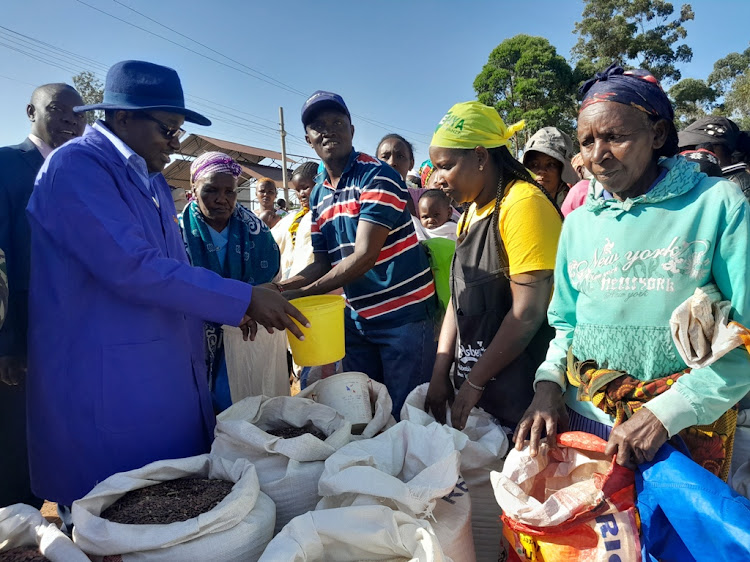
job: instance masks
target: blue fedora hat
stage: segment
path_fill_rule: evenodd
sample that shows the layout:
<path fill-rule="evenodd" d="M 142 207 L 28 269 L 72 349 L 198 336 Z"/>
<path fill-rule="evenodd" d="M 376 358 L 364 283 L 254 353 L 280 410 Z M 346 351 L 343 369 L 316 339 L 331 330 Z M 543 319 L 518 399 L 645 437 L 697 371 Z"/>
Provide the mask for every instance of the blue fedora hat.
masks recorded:
<path fill-rule="evenodd" d="M 211 125 L 211 121 L 203 115 L 185 108 L 183 91 L 179 77 L 175 69 L 143 61 L 128 60 L 117 63 L 110 68 L 107 74 L 102 103 L 74 107 L 73 111 L 78 113 L 93 110 L 125 110 L 129 111 L 148 110 L 157 110 L 184 115 L 186 121 L 206 126 Z"/>

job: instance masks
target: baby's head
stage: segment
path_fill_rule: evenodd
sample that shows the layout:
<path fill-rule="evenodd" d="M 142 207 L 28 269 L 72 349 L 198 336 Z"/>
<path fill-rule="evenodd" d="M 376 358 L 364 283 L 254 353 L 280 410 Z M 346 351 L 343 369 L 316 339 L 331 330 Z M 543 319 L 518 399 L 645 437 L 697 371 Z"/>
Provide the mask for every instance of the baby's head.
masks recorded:
<path fill-rule="evenodd" d="M 421 224 L 426 228 L 430 230 L 440 227 L 451 219 L 452 213 L 451 201 L 447 195 L 440 189 L 429 189 L 422 194 L 418 203 L 418 214 Z"/>

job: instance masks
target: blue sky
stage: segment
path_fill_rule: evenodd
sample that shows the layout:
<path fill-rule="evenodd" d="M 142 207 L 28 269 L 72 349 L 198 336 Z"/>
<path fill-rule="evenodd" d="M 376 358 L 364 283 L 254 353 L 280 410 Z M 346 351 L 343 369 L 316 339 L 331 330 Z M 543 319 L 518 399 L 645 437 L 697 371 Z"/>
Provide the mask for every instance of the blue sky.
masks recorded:
<path fill-rule="evenodd" d="M 372 153 L 384 133 L 397 131 L 416 144 L 417 164 L 426 156 L 431 130 L 452 104 L 474 98 L 472 83 L 493 48 L 505 39 L 520 33 L 544 36 L 567 58 L 576 39 L 572 32 L 584 3 L 571 0 L 513 2 L 504 0 L 419 1 L 299 0 L 250 1 L 230 0 L 4 0 L 0 26 L 45 42 L 59 50 L 56 58 L 38 46 L 29 48 L 27 41 L 0 28 L 0 100 L 4 109 L 0 146 L 20 142 L 29 131 L 24 109 L 34 86 L 45 82 L 70 81 L 73 71 L 94 70 L 103 78 L 107 67 L 122 59 L 139 58 L 177 68 L 192 108 L 214 117 L 213 127 L 187 126 L 188 130 L 259 147 L 279 150 L 278 106 L 284 106 L 289 153 L 313 155 L 304 144 L 299 112 L 305 96 L 320 88 L 340 92 L 354 115 L 356 149 Z M 716 59 L 748 47 L 750 3 L 745 0 L 691 0 L 697 19 L 687 24 L 688 42 L 694 50 L 693 62 L 682 66 L 683 77 L 706 78 Z M 242 65 L 241 73 L 96 11 L 83 2 L 235 67 Z M 47 60 L 50 65 L 20 53 L 19 49 Z M 234 63 L 208 50 L 205 46 L 234 59 Z M 127 6 L 159 22 L 155 23 L 132 11 Z"/>

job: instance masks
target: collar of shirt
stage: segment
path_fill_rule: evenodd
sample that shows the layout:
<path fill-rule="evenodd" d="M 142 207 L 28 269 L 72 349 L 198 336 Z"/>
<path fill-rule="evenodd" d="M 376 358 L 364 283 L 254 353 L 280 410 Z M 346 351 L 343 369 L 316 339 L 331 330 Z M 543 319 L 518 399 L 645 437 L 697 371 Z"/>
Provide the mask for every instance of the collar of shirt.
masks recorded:
<path fill-rule="evenodd" d="M 29 140 L 33 143 L 40 153 L 45 160 L 53 150 L 46 142 L 39 137 L 33 134 L 28 135 Z"/>
<path fill-rule="evenodd" d="M 334 189 L 329 180 L 328 173 L 322 161 L 321 160 L 318 170 L 318 174 L 315 179 L 317 183 L 322 183 L 326 187 L 333 190 Z M 341 175 L 341 179 L 347 174 L 352 167 L 359 153 L 353 148 L 348 161 Z"/>
<path fill-rule="evenodd" d="M 124 142 L 117 136 L 99 119 L 92 127 L 105 136 L 113 145 L 121 156 L 126 166 L 130 166 L 136 173 L 153 196 L 155 205 L 159 205 L 157 193 L 151 184 L 151 179 L 157 175 L 157 173 L 149 174 L 146 162 L 141 156 L 137 154 Z"/>

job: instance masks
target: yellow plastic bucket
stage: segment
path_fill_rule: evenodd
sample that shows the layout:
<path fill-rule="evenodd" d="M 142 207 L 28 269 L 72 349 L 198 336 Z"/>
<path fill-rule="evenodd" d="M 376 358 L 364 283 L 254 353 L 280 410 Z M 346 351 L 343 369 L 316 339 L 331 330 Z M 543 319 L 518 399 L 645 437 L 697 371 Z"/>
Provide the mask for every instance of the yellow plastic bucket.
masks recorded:
<path fill-rule="evenodd" d="M 292 334 L 288 332 L 288 338 L 295 363 L 301 366 L 317 366 L 333 363 L 343 358 L 345 354 L 344 319 L 345 300 L 342 296 L 334 295 L 316 295 L 291 300 L 290 303 L 300 310 L 310 322 L 310 328 L 305 328 L 297 323 L 305 337 L 305 341 L 300 341 Z"/>

